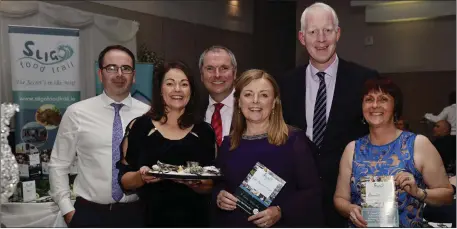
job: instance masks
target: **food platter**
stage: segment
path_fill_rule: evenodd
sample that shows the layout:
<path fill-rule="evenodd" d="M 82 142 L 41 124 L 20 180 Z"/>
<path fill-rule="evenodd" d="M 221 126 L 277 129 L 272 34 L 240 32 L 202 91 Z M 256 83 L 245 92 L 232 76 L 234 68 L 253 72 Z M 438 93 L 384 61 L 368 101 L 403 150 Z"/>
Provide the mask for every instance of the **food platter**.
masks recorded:
<path fill-rule="evenodd" d="M 192 180 L 199 180 L 212 179 L 216 179 L 221 176 L 220 175 L 208 174 L 196 174 L 186 173 L 168 172 L 166 173 L 154 171 L 150 170 L 148 174 L 150 174 L 150 175 L 158 178 L 169 179 L 173 179 Z"/>
<path fill-rule="evenodd" d="M 151 170 L 147 173 L 152 176 L 165 179 L 171 179 L 194 180 L 216 179 L 221 176 L 220 170 L 213 166 L 206 166 L 202 167 L 197 164 L 188 163 L 188 166 L 180 166 L 165 164 L 158 161 L 156 165 L 152 166 Z"/>

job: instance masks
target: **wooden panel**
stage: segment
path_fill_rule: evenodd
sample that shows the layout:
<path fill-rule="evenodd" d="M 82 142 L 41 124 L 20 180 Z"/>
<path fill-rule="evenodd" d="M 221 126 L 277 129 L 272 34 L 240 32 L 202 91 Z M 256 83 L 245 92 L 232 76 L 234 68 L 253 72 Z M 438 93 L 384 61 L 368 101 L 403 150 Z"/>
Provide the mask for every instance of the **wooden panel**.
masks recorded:
<path fill-rule="evenodd" d="M 425 113 L 431 113 L 438 114 L 442 109 L 448 105 L 448 94 L 456 89 L 456 71 L 440 71 L 438 72 L 417 72 L 381 74 L 384 76 L 388 76 L 401 88 L 403 95 L 403 115 L 410 123 L 411 129 L 415 132 L 429 135 L 431 130 L 429 125 L 423 124 L 420 121 Z"/>
<path fill-rule="evenodd" d="M 165 60 L 171 61 L 172 60 L 179 60 L 183 61 L 187 64 L 194 70 L 196 69 L 195 64 L 195 55 L 194 57 L 195 49 L 195 25 L 187 22 L 180 21 L 168 19 L 164 19 L 163 30 L 163 45 L 165 48 Z"/>
<path fill-rule="evenodd" d="M 137 43 L 138 51 L 142 44 L 146 44 L 149 50 L 156 52 L 160 57 L 164 57 L 165 51 L 165 47 L 163 44 L 163 20 L 162 18 L 150 15 L 140 14 L 139 16 L 140 28 L 137 34 Z"/>
<path fill-rule="evenodd" d="M 197 52 L 197 62 L 199 57 L 203 51 L 211 46 L 216 45 L 221 45 L 226 47 L 230 49 L 234 54 L 237 60 L 238 68 L 238 76 L 243 71 L 251 67 L 252 65 L 252 35 L 237 32 L 233 32 L 209 27 L 205 26 L 201 26 L 197 25 L 195 33 L 199 35 L 197 36 L 195 45 Z"/>

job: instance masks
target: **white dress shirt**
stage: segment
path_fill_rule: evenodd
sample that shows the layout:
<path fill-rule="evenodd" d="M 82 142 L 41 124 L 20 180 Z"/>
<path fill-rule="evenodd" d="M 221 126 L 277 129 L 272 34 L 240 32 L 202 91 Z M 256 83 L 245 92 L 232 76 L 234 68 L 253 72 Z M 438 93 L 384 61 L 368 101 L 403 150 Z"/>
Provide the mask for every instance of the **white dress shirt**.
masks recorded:
<path fill-rule="evenodd" d="M 70 171 L 70 167 L 77 153 L 78 159 L 77 163 L 78 173 L 74 182 L 74 189 L 75 195 L 96 203 L 103 204 L 108 204 L 117 202 L 112 197 L 112 134 L 114 115 L 114 109 L 110 104 L 116 102 L 103 93 L 98 96 L 75 103 L 68 107 L 62 118 L 51 155 L 49 166 L 50 194 L 55 202 L 58 204 L 63 215 L 75 209 L 70 200 L 70 191 L 68 175 Z M 124 104 L 119 113 L 122 122 L 123 132 L 130 121 L 135 118 L 142 115 L 148 111 L 149 106 L 129 96 L 120 103 Z M 136 194 L 128 195 L 124 195 L 120 202 L 131 202 L 138 199 Z"/>
<path fill-rule="evenodd" d="M 306 69 L 306 97 L 305 101 L 306 111 L 306 121 L 307 125 L 306 134 L 311 141 L 313 141 L 313 128 L 314 108 L 315 104 L 320 81 L 317 75 L 320 71 L 309 63 Z M 334 61 L 325 71 L 326 95 L 327 100 L 326 103 L 326 118 L 328 122 L 330 112 L 333 99 L 336 81 L 339 59 L 337 55 Z"/>
<path fill-rule="evenodd" d="M 425 114 L 425 118 L 433 122 L 437 122 L 441 120 L 445 120 L 449 122 L 451 126 L 451 135 L 456 135 L 456 104 L 453 104 L 449 106 L 444 108 L 440 114 L 436 116 L 430 113 Z"/>
<path fill-rule="evenodd" d="M 220 110 L 222 122 L 222 130 L 223 136 L 228 136 L 230 132 L 231 125 L 233 112 L 234 102 L 234 93 L 234 89 L 231 94 L 224 99 L 221 103 L 225 105 Z M 209 103 L 208 107 L 206 111 L 205 120 L 207 123 L 211 124 L 212 115 L 213 115 L 215 108 L 214 103 L 218 103 L 212 99 L 210 95 L 209 97 Z"/>

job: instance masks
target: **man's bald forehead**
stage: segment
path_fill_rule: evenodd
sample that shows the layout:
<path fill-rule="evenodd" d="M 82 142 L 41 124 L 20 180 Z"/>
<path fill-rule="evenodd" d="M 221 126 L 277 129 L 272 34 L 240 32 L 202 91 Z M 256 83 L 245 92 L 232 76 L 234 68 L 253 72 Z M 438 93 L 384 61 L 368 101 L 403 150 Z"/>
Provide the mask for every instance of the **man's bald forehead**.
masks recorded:
<path fill-rule="evenodd" d="M 448 121 L 444 120 L 441 120 L 436 123 L 441 126 L 442 126 L 448 130 L 450 131 L 451 127 L 450 123 Z"/>

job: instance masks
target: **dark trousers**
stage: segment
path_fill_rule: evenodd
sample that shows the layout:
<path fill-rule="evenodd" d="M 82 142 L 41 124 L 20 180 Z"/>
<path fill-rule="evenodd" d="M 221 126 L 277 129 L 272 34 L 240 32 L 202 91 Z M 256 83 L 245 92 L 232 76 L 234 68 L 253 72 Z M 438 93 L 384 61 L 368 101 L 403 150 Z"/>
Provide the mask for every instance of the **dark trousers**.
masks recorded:
<path fill-rule="evenodd" d="M 68 227 L 144 227 L 144 208 L 140 201 L 129 203 L 101 204 L 95 203 L 84 199 L 78 196 L 75 203 L 75 213 Z"/>

